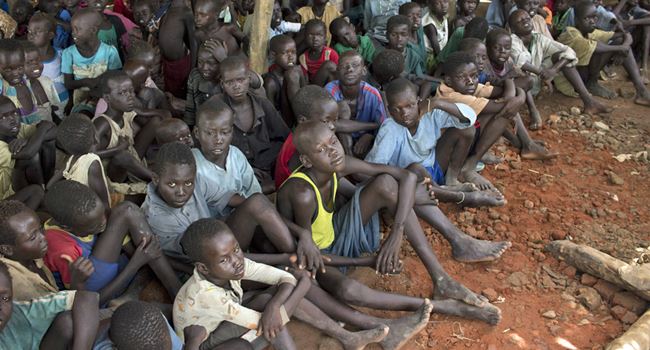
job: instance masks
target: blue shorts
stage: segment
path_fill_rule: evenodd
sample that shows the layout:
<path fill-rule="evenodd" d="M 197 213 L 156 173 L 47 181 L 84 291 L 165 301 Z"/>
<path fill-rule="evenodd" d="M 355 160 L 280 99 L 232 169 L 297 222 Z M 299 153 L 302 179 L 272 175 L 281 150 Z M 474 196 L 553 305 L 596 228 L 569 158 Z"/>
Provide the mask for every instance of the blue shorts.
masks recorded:
<path fill-rule="evenodd" d="M 432 180 L 438 185 L 444 185 L 445 183 L 445 174 L 436 159 L 434 163 L 433 167 L 425 167 L 425 168 L 428 172 L 430 175 Z"/>
<path fill-rule="evenodd" d="M 92 243 L 84 242 L 78 239 L 77 241 L 82 250 L 82 255 L 91 261 L 95 270 L 94 272 L 85 283 L 86 290 L 98 292 L 116 278 L 120 271 L 125 267 L 128 262 L 128 258 L 123 254 L 119 257 L 117 262 L 107 262 L 97 258 L 92 255 L 92 249 L 96 241 L 96 236 L 95 239 Z"/>

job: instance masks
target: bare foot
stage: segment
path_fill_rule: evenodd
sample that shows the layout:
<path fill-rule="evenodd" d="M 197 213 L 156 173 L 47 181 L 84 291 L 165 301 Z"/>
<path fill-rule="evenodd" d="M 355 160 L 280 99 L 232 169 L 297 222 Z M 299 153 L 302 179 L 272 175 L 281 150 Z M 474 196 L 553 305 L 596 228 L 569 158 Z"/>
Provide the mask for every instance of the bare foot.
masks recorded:
<path fill-rule="evenodd" d="M 450 191 L 463 192 L 471 192 L 478 191 L 478 188 L 472 183 L 467 182 L 463 183 L 459 182 L 456 184 L 439 186 L 442 188 Z"/>
<path fill-rule="evenodd" d="M 482 162 L 490 165 L 499 164 L 503 162 L 503 158 L 500 157 L 495 154 L 491 151 L 488 151 L 481 159 Z"/>
<path fill-rule="evenodd" d="M 537 130 L 541 128 L 542 124 L 543 123 L 542 118 L 538 110 L 533 108 L 530 112 L 531 122 L 529 126 L 529 130 Z"/>
<path fill-rule="evenodd" d="M 476 294 L 458 282 L 454 280 L 448 275 L 444 275 L 435 280 L 434 299 L 438 300 L 451 299 L 457 300 L 469 305 L 480 307 L 483 307 L 488 301 L 484 298 Z"/>
<path fill-rule="evenodd" d="M 351 332 L 349 338 L 343 339 L 339 339 L 343 345 L 344 350 L 360 350 L 365 348 L 368 344 L 375 343 L 379 342 L 386 338 L 389 332 L 389 327 L 385 325 L 373 329 L 355 332 Z"/>
<path fill-rule="evenodd" d="M 586 86 L 588 91 L 592 94 L 596 96 L 602 97 L 608 99 L 612 99 L 618 96 L 617 95 L 616 93 L 606 88 L 598 83 L 594 83 L 587 86 Z"/>
<path fill-rule="evenodd" d="M 460 241 L 452 243 L 450 242 L 452 246 L 452 254 L 455 260 L 468 263 L 493 261 L 498 259 L 512 244 L 509 242 L 495 242 L 476 239 L 470 236 L 467 236 Z"/>
<path fill-rule="evenodd" d="M 634 103 L 639 105 L 646 106 L 650 106 L 650 98 L 646 96 L 642 96 L 636 95 L 638 96 L 634 99 Z"/>
<path fill-rule="evenodd" d="M 461 206 L 474 208 L 481 207 L 492 207 L 501 206 L 505 205 L 506 201 L 504 196 L 500 192 L 496 190 L 487 190 L 483 191 L 467 192 L 466 191 L 464 200 L 460 204 Z"/>
<path fill-rule="evenodd" d="M 398 319 L 388 321 L 387 323 L 390 329 L 387 337 L 383 341 L 379 342 L 384 350 L 391 350 L 400 348 L 411 338 L 427 325 L 433 306 L 429 300 L 425 298 L 425 303 L 416 311 L 412 314 Z"/>
<path fill-rule="evenodd" d="M 589 104 L 585 104 L 584 109 L 584 113 L 592 115 L 603 114 L 611 113 L 613 110 L 611 107 L 607 107 L 598 102 L 594 100 Z"/>
<path fill-rule="evenodd" d="M 472 319 L 476 319 L 494 325 L 498 324 L 501 319 L 501 310 L 497 307 L 488 303 L 482 307 L 471 306 L 456 300 L 441 300 L 435 302 L 435 308 L 434 312 L 457 316 Z"/>
<path fill-rule="evenodd" d="M 488 180 L 476 172 L 474 168 L 469 170 L 463 170 L 461 174 L 465 181 L 470 182 L 476 185 L 480 190 L 492 189 L 495 187 Z"/>
<path fill-rule="evenodd" d="M 556 152 L 550 152 L 544 147 L 535 142 L 530 143 L 523 146 L 520 153 L 521 158 L 527 160 L 544 160 L 556 158 L 560 154 Z"/>

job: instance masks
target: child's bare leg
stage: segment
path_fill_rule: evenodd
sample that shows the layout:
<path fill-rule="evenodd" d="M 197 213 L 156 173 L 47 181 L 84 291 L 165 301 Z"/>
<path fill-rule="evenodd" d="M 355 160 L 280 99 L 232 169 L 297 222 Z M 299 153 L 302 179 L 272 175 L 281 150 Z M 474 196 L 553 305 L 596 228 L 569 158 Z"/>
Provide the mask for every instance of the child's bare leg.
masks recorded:
<path fill-rule="evenodd" d="M 606 88 L 599 83 L 600 72 L 607 63 L 612 59 L 613 55 L 612 53 L 601 53 L 592 55 L 588 66 L 587 67 L 587 73 L 588 75 L 586 80 L 585 85 L 588 91 L 594 95 L 597 96 L 609 99 L 616 97 L 616 93 Z"/>
<path fill-rule="evenodd" d="M 650 52 L 650 25 L 647 25 L 643 26 L 643 56 L 642 60 L 643 74 L 642 79 L 646 84 L 647 82 L 647 78 L 648 60 Z"/>
<path fill-rule="evenodd" d="M 475 169 L 478 162 L 489 149 L 498 139 L 503 134 L 510 122 L 509 118 L 503 117 L 493 118 L 493 115 L 486 115 L 482 114 L 478 116 L 481 127 L 480 136 L 478 140 L 473 154 L 468 156 L 463 166 L 461 174 L 465 181 L 472 182 L 481 190 L 492 189 L 495 187 L 489 181 L 477 173 Z"/>
<path fill-rule="evenodd" d="M 336 79 L 336 69 L 337 67 L 335 63 L 331 61 L 325 61 L 321 66 L 310 83 L 320 86 L 325 86 L 327 83 Z"/>
<path fill-rule="evenodd" d="M 128 202 L 122 202 L 112 210 L 104 232 L 100 234 L 94 247 L 92 255 L 96 258 L 106 262 L 116 262 L 121 252 L 123 239 L 128 232 L 135 246 L 139 245 L 146 236 L 149 239 L 153 239 L 154 235 L 143 214 L 139 207 L 132 203 Z M 148 263 L 151 268 L 173 298 L 182 285 L 176 276 L 170 264 L 163 254 L 159 257 L 152 260 Z M 123 283 L 125 283 L 138 271 L 132 271 L 131 276 L 125 276 Z M 116 283 L 121 281 L 113 281 L 108 285 Z"/>
<path fill-rule="evenodd" d="M 647 89 L 640 74 L 634 55 L 631 49 L 629 49 L 625 58 L 623 62 L 623 65 L 634 85 L 636 90 L 636 97 L 634 102 L 640 105 L 650 106 L 650 93 Z"/>
<path fill-rule="evenodd" d="M 462 262 L 479 262 L 492 261 L 497 259 L 511 246 L 511 242 L 495 242 L 478 240 L 464 233 L 450 221 L 438 207 L 434 206 L 417 206 L 413 208 L 418 217 L 424 220 L 445 237 L 449 242 L 452 248 L 452 253 L 455 259 Z"/>
<path fill-rule="evenodd" d="M 209 348 L 212 350 L 254 350 L 253 346 L 247 341 L 246 341 L 242 339 L 231 339 L 215 347 Z M 201 349 L 203 348 L 202 346 Z"/>
<path fill-rule="evenodd" d="M 38 208 L 42 202 L 44 195 L 44 191 L 42 187 L 38 185 L 30 185 L 17 191 L 11 196 L 6 199 L 16 200 L 21 202 L 30 208 L 34 210 L 38 209 Z"/>
<path fill-rule="evenodd" d="M 16 160 L 12 174 L 12 185 L 15 190 L 19 190 L 31 184 L 43 185 L 45 182 L 40 160 L 40 155 L 36 154 L 32 159 Z"/>
<path fill-rule="evenodd" d="M 150 181 L 152 177 L 152 172 L 146 167 L 130 153 L 124 150 L 113 156 L 107 168 L 107 173 L 110 179 L 116 182 L 123 182 L 126 178 L 127 172 L 132 174 L 142 180 L 146 181 Z"/>
<path fill-rule="evenodd" d="M 573 87 L 579 95 L 584 105 L 584 112 L 590 114 L 610 113 L 612 109 L 601 104 L 601 103 L 594 99 L 587 89 L 578 71 L 575 67 L 566 67 L 566 66 L 562 68 L 563 74 Z M 599 71 L 595 73 L 598 74 Z"/>
<path fill-rule="evenodd" d="M 144 157 L 148 147 L 154 142 L 155 138 L 155 134 L 157 129 L 160 124 L 161 118 L 156 116 L 152 117 L 148 117 L 146 123 L 142 127 L 137 133 L 134 138 L 134 147 L 141 159 Z"/>
<path fill-rule="evenodd" d="M 273 204 L 263 194 L 254 194 L 248 198 L 240 205 L 236 209 L 225 221 L 233 231 L 242 249 L 247 249 L 251 243 L 254 234 L 257 227 L 260 226 L 268 238 L 278 251 L 286 253 L 295 252 L 296 249 L 293 237 L 282 218 L 276 210 Z"/>
<path fill-rule="evenodd" d="M 436 159 L 442 169 L 446 169 L 445 178 L 445 184 L 449 190 L 463 190 L 463 185 L 458 179 L 462 167 L 468 154 L 473 141 L 476 130 L 472 125 L 469 128 L 463 129 L 450 128 L 446 130 L 438 141 L 436 148 Z M 474 190 L 477 189 L 472 186 Z"/>
<path fill-rule="evenodd" d="M 531 122 L 529 126 L 530 130 L 537 130 L 541 128 L 543 122 L 540 114 L 535 104 L 534 97 L 530 90 L 526 92 L 526 103 L 528 107 L 531 118 Z"/>
<path fill-rule="evenodd" d="M 556 158 L 559 154 L 550 152 L 543 146 L 533 140 L 527 130 L 519 113 L 514 117 L 516 132 L 516 136 L 519 141 L 521 147 L 520 154 L 522 159 L 531 160 L 544 160 Z"/>
<path fill-rule="evenodd" d="M 464 207 L 489 207 L 502 206 L 506 203 L 504 196 L 499 191 L 493 190 L 475 191 L 467 192 L 451 191 L 445 188 L 433 185 L 432 190 L 436 197 L 440 202 L 449 203 L 454 203 Z"/>
<path fill-rule="evenodd" d="M 74 303 L 71 311 L 61 313 L 56 317 L 41 341 L 40 349 L 90 349 L 94 343 L 99 324 L 99 316 L 98 297 L 97 293 L 85 291 L 76 291 L 75 296 Z"/>
<path fill-rule="evenodd" d="M 482 306 L 485 302 L 468 289 L 450 277 L 439 262 L 430 246 L 415 214 L 412 210 L 403 224 L 407 240 L 409 241 L 431 276 L 436 288 L 435 296 L 445 299 L 449 298 L 463 301 L 471 305 Z M 399 186 L 396 180 L 389 175 L 385 174 L 376 177 L 361 190 L 360 201 L 361 213 L 364 224 L 368 222 L 372 216 L 381 209 L 386 209 L 391 213 L 395 212 L 397 205 L 397 195 Z M 358 296 L 366 298 L 366 294 L 362 293 Z M 405 299 L 401 302 L 410 302 Z"/>

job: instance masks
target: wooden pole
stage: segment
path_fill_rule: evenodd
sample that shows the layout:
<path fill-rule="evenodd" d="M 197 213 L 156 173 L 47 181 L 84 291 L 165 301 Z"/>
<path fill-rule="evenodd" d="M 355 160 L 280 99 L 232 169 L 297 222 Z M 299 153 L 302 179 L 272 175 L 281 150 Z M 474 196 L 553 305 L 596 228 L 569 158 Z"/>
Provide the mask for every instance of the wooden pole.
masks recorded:
<path fill-rule="evenodd" d="M 607 346 L 606 350 L 650 350 L 650 309 L 644 313 L 626 332 Z"/>
<path fill-rule="evenodd" d="M 552 241 L 546 245 L 545 250 L 550 253 L 556 258 L 562 260 L 580 270 L 619 286 L 627 290 L 636 294 L 642 298 L 650 301 L 650 266 L 644 265 L 630 265 L 609 255 L 587 246 L 583 245 L 579 245 L 567 240 Z"/>
<path fill-rule="evenodd" d="M 251 32 L 250 49 L 249 53 L 251 68 L 260 74 L 265 73 L 267 66 L 267 54 L 269 38 L 269 29 L 273 10 L 274 0 L 256 0 L 253 15 L 253 24 Z"/>

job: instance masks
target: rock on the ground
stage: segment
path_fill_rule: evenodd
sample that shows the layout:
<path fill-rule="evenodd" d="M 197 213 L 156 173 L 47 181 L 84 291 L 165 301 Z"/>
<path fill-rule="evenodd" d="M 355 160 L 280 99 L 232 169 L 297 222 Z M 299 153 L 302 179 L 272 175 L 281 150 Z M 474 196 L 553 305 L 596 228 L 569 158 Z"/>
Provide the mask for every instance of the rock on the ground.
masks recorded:
<path fill-rule="evenodd" d="M 615 173 L 611 171 L 608 171 L 607 174 L 609 183 L 613 185 L 617 185 L 620 186 L 624 184 L 624 180 L 618 175 Z"/>
<path fill-rule="evenodd" d="M 581 111 L 579 107 L 576 107 L 574 106 L 570 108 L 570 111 L 571 115 L 577 116 L 581 114 Z"/>
<path fill-rule="evenodd" d="M 609 131 L 610 129 L 608 125 L 602 122 L 598 121 L 597 121 L 593 123 L 593 126 L 597 129 L 604 131 Z"/>
<path fill-rule="evenodd" d="M 566 232 L 562 231 L 553 231 L 551 234 L 551 238 L 554 240 L 564 240 L 566 237 Z"/>
<path fill-rule="evenodd" d="M 598 278 L 586 273 L 585 273 L 581 276 L 581 280 L 580 282 L 584 285 L 588 286 L 592 286 L 598 282 Z"/>
<path fill-rule="evenodd" d="M 550 319 L 555 319 L 557 316 L 556 312 L 552 310 L 550 310 L 545 312 L 541 315 L 545 318 Z"/>
<path fill-rule="evenodd" d="M 625 315 L 628 311 L 628 310 L 623 307 L 619 305 L 616 305 L 610 309 L 611 312 L 616 319 L 621 320 Z"/>
<path fill-rule="evenodd" d="M 628 325 L 630 325 L 634 323 L 638 318 L 639 317 L 635 314 L 629 311 L 621 318 L 621 320 L 622 322 Z"/>
<path fill-rule="evenodd" d="M 507 277 L 507 281 L 511 286 L 516 287 L 522 287 L 527 284 L 529 283 L 528 277 L 522 272 L 517 271 L 519 272 L 514 272 L 510 275 Z"/>
<path fill-rule="evenodd" d="M 621 290 L 620 287 L 617 286 L 613 284 L 603 280 L 599 280 L 593 287 L 602 297 L 605 301 L 610 302 L 613 298 L 615 293 Z"/>
<path fill-rule="evenodd" d="M 530 209 L 534 208 L 534 204 L 533 202 L 529 200 L 525 200 L 524 205 L 525 208 Z"/>
<path fill-rule="evenodd" d="M 614 294 L 612 301 L 613 305 L 618 305 L 640 316 L 647 309 L 647 305 L 646 301 L 638 297 L 634 294 L 630 292 L 624 291 L 622 292 L 618 292 Z"/>
<path fill-rule="evenodd" d="M 485 289 L 480 293 L 484 296 L 491 302 L 495 301 L 498 297 L 498 293 L 493 289 L 492 288 L 489 288 Z"/>
<path fill-rule="evenodd" d="M 594 288 L 588 287 L 581 287 L 577 289 L 576 299 L 588 309 L 591 311 L 594 311 L 598 309 L 602 303 L 601 298 L 599 294 Z"/>

